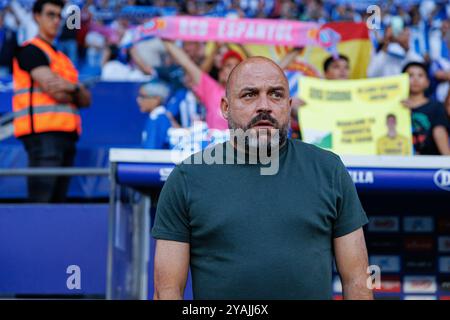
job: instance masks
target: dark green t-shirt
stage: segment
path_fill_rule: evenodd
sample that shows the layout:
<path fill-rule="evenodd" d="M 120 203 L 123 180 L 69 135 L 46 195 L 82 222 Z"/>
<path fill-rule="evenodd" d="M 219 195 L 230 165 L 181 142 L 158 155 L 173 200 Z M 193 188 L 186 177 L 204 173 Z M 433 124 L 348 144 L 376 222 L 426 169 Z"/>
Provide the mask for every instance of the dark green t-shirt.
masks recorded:
<path fill-rule="evenodd" d="M 156 219 L 152 231 L 153 238 L 190 243 L 190 262 L 194 299 L 332 299 L 332 276 L 333 238 L 340 237 L 354 231 L 368 222 L 358 198 L 354 184 L 345 167 L 337 155 L 297 140 L 289 140 L 280 151 L 278 174 L 272 175 L 261 175 L 260 164 L 180 164 L 171 173 L 162 190 L 157 207 Z M 233 148 L 227 142 L 222 148 Z"/>

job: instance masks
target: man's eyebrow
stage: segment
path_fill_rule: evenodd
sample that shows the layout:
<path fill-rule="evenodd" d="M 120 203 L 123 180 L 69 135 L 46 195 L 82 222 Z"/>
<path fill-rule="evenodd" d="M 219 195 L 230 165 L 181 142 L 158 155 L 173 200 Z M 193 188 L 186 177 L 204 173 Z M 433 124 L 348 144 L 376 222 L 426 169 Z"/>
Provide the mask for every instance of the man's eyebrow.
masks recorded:
<path fill-rule="evenodd" d="M 269 91 L 284 91 L 286 90 L 284 86 L 273 86 L 275 87 L 271 87 L 270 86 Z"/>
<path fill-rule="evenodd" d="M 255 92 L 259 91 L 259 89 L 255 87 L 246 87 L 242 88 L 240 91 L 239 89 L 239 93 L 248 92 Z"/>

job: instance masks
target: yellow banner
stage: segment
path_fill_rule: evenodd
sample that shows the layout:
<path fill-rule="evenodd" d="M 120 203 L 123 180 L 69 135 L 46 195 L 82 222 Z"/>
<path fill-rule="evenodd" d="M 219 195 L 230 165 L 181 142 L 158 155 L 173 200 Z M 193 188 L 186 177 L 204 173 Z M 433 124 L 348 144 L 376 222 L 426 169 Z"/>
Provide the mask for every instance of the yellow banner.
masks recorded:
<path fill-rule="evenodd" d="M 299 109 L 299 122 L 304 142 L 312 143 L 341 155 L 412 155 L 411 119 L 409 110 L 401 104 L 402 100 L 407 99 L 409 90 L 409 80 L 406 74 L 398 76 L 373 79 L 341 81 L 302 77 L 299 84 L 299 97 L 307 103 Z"/>

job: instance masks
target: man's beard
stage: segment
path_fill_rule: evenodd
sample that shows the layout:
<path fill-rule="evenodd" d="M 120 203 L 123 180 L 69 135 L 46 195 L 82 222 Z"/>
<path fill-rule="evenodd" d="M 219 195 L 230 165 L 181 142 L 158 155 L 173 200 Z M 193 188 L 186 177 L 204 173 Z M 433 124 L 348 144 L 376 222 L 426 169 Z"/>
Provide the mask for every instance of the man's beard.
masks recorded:
<path fill-rule="evenodd" d="M 263 112 L 256 115 L 246 126 L 242 126 L 233 121 L 232 117 L 228 117 L 228 125 L 232 132 L 230 135 L 236 147 L 239 135 L 243 133 L 245 136 L 245 144 L 243 149 L 242 146 L 237 146 L 240 150 L 244 149 L 246 153 L 251 153 L 260 154 L 260 149 L 266 149 L 268 157 L 271 155 L 272 149 L 281 147 L 286 143 L 288 135 L 289 121 L 287 123 L 280 125 L 280 123 L 267 112 Z M 273 128 L 253 128 L 259 121 L 269 121 Z M 276 132 L 272 132 L 275 128 Z M 244 132 L 240 132 L 241 129 Z"/>

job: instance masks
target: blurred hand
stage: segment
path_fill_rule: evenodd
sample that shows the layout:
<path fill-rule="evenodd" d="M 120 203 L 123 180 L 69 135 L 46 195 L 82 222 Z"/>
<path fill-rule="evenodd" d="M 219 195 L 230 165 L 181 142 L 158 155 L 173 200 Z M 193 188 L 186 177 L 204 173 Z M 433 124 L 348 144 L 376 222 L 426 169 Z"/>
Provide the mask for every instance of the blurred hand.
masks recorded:
<path fill-rule="evenodd" d="M 181 126 L 176 120 L 172 113 L 170 111 L 166 111 L 166 115 L 168 118 L 170 122 L 172 127 L 175 128 L 181 128 Z"/>
<path fill-rule="evenodd" d="M 144 74 L 149 75 L 153 75 L 155 72 L 154 68 L 150 66 L 146 66 L 142 68 L 144 69 L 143 70 Z"/>
<path fill-rule="evenodd" d="M 384 40 L 382 40 L 386 43 L 389 43 L 393 41 L 394 39 L 392 28 L 393 27 L 389 27 L 387 28 L 386 29 L 384 35 Z"/>
<path fill-rule="evenodd" d="M 381 50 L 386 52 L 389 44 L 394 41 L 393 36 L 393 34 L 392 29 L 393 28 L 389 27 L 385 30 L 382 42 L 382 46 Z"/>
<path fill-rule="evenodd" d="M 450 72 L 445 72 L 445 81 L 450 81 Z"/>
<path fill-rule="evenodd" d="M 71 83 L 68 81 L 59 77 L 52 77 L 54 78 L 48 80 L 47 83 L 50 93 L 67 92 L 71 92 L 75 90 L 75 84 Z"/>
<path fill-rule="evenodd" d="M 297 97 L 293 97 L 292 99 L 291 116 L 296 119 L 297 119 L 299 109 L 305 106 L 306 106 L 306 102 L 303 100 Z"/>
<path fill-rule="evenodd" d="M 411 100 L 409 99 L 405 99 L 407 100 L 402 100 L 401 103 L 403 106 L 411 110 L 414 106 Z"/>
<path fill-rule="evenodd" d="M 306 102 L 300 98 L 296 97 L 293 97 L 292 100 L 292 106 L 293 110 L 294 108 L 296 109 L 300 107 L 302 107 L 306 105 Z"/>
<path fill-rule="evenodd" d="M 409 51 L 409 46 L 410 34 L 408 29 L 404 29 L 398 36 L 399 37 L 394 38 L 394 41 L 398 43 L 405 51 Z"/>

